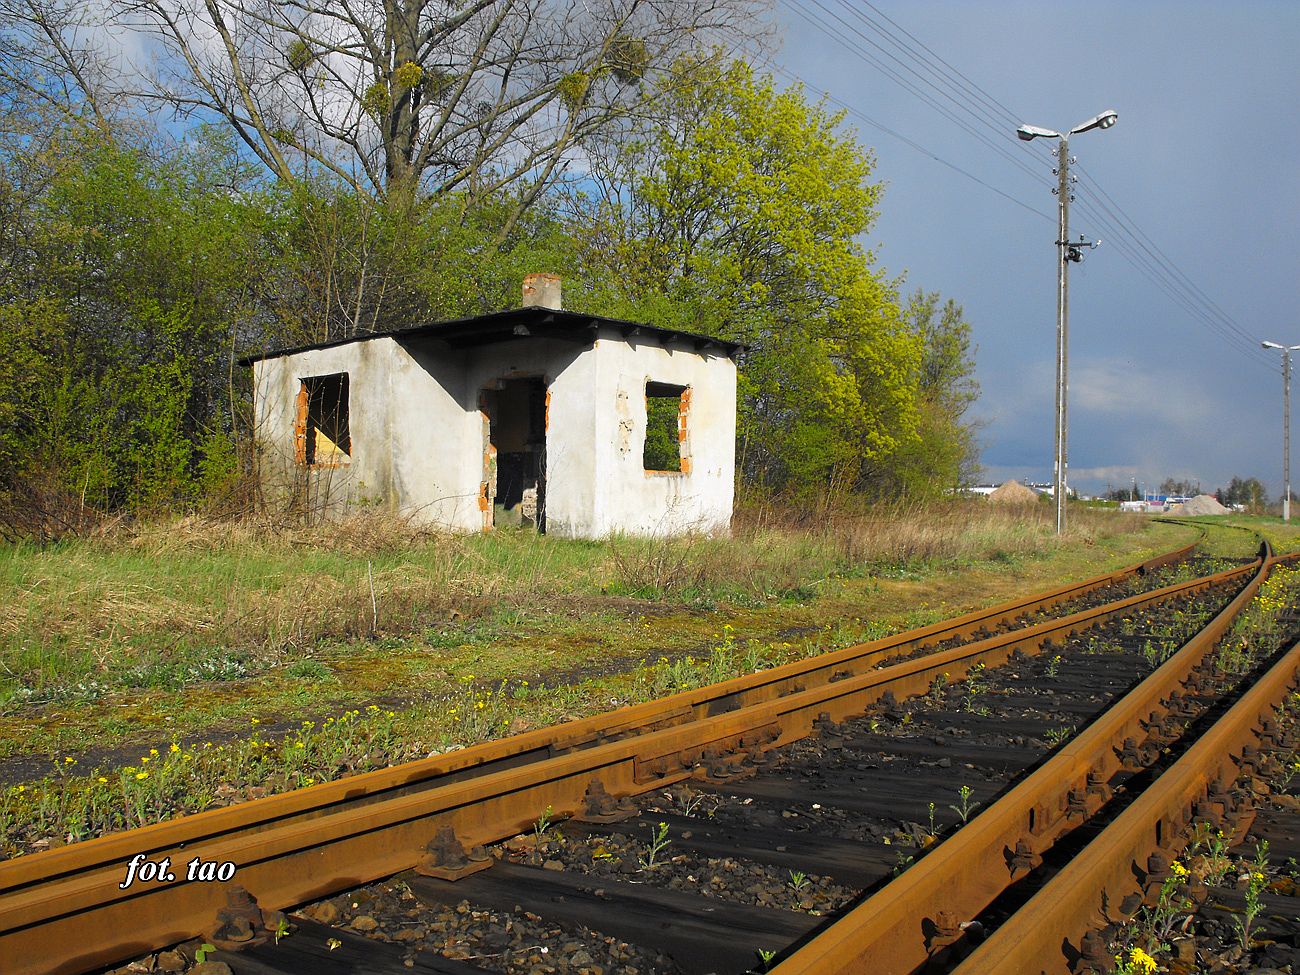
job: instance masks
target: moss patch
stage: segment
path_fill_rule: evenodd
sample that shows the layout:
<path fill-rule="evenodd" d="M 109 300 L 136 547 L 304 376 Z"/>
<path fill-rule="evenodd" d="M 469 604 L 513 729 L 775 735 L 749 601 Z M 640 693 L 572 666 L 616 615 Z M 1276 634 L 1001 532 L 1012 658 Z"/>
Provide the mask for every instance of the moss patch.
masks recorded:
<path fill-rule="evenodd" d="M 451 619 L 411 634 L 371 640 L 321 641 L 245 680 L 117 692 L 94 701 L 69 700 L 21 710 L 0 720 L 0 781 L 17 782 L 61 756 L 80 756 L 89 764 L 184 737 L 221 740 L 246 732 L 252 718 L 285 727 L 373 704 L 398 710 L 441 699 L 464 679 L 484 687 L 525 680 L 534 688 L 545 684 L 551 697 L 518 702 L 518 719 L 530 725 L 599 711 L 626 700 L 631 674 L 642 661 L 693 653 L 706 656 L 728 626 L 736 641 L 767 645 L 798 644 L 801 654 L 856 643 L 1111 570 L 1191 542 L 1198 532 L 1184 525 L 1150 523 L 1142 531 L 1075 539 L 1025 555 L 896 562 L 865 572 L 832 571 L 808 583 L 809 593 L 796 599 L 788 593 L 737 603 L 637 599 L 593 593 L 569 593 L 525 613 L 511 604 L 466 620 Z"/>

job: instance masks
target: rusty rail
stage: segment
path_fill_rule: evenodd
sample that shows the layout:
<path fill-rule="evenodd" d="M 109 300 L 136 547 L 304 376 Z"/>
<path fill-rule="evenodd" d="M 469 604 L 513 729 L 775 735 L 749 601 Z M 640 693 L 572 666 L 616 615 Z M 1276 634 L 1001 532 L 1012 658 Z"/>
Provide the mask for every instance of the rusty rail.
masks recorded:
<path fill-rule="evenodd" d="M 1141 737 L 1143 725 L 1168 712 L 1164 698 L 1180 685 L 1215 645 L 1262 584 L 1271 562 L 1262 560 L 1251 581 L 1228 606 L 1166 662 L 1036 770 L 907 871 L 773 969 L 774 975 L 831 975 L 851 973 L 900 975 L 918 970 L 927 962 L 936 934 L 951 926 L 952 919 L 972 920 L 1012 884 L 1019 863 L 1043 853 L 1070 827 L 1070 813 L 1091 800 L 1096 783 L 1104 783 L 1120 767 L 1119 746 L 1128 737 Z M 1041 927 L 1034 943 L 1053 958 L 1060 954 L 1061 925 Z M 999 940 L 1009 952 L 1014 944 L 1022 966 L 1037 958 L 1012 941 Z M 1012 964 L 997 971 L 1021 973 L 1038 970 Z M 995 970 L 974 965 L 961 970 L 972 975 Z M 1088 898 L 1096 888 L 1081 889 Z"/>
<path fill-rule="evenodd" d="M 1300 685 L 1300 646 L 1298 642 L 1202 737 L 1144 793 L 954 971 L 963 975 L 1024 975 L 1035 971 L 1056 975 L 1070 971 L 1069 963 L 1082 956 L 1081 935 L 1112 920 L 1105 915 L 1105 904 L 1115 913 L 1128 894 L 1139 890 L 1138 877 L 1146 874 L 1149 854 L 1179 848 L 1196 806 L 1209 798 L 1210 786 L 1217 780 L 1232 782 L 1238 776 L 1245 746 L 1260 744 L 1258 729 L 1271 710 Z"/>
<path fill-rule="evenodd" d="M 998 663 L 1018 649 L 1029 651 L 1135 607 L 1224 582 L 1251 570 L 1247 567 L 1180 584 L 967 645 L 862 673 L 851 672 L 918 638 L 904 634 L 883 650 L 874 643 L 828 655 L 838 660 L 779 676 L 757 675 L 661 701 L 649 714 L 675 723 L 567 752 L 562 747 L 521 767 L 484 768 L 474 778 L 437 777 L 445 762 L 426 760 L 0 863 L 0 953 L 8 972 L 78 972 L 112 963 L 203 932 L 224 900 L 220 884 L 142 882 L 121 891 L 127 861 L 136 853 L 182 865 L 193 857 L 236 864 L 238 882 L 268 908 L 287 907 L 412 867 L 441 826 L 451 825 L 467 844 L 495 841 L 524 830 L 549 805 L 560 814 L 576 810 L 589 783 L 597 778 L 615 795 L 639 794 L 688 777 L 711 751 L 755 750 L 804 737 L 823 712 L 836 719 L 859 713 L 889 690 L 900 696 L 925 691 L 937 673 L 964 673 L 977 662 Z M 518 742 L 483 753 L 527 758 Z M 461 754 L 459 769 L 471 769 L 474 756 Z M 798 684 L 816 673 L 822 682 L 809 688 Z"/>

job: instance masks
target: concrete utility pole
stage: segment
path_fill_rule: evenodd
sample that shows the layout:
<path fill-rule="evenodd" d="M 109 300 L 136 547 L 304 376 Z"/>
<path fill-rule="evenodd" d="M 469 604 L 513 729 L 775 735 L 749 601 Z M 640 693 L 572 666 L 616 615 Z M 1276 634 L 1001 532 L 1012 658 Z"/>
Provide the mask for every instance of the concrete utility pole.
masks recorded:
<path fill-rule="evenodd" d="M 1283 462 L 1284 486 L 1282 507 L 1284 523 L 1289 523 L 1290 509 L 1290 472 L 1289 449 L 1290 442 L 1289 421 L 1290 353 L 1300 349 L 1300 345 L 1286 346 L 1264 340 L 1262 347 L 1282 350 L 1283 365 L 1284 399 Z"/>
<path fill-rule="evenodd" d="M 1068 263 L 1081 261 L 1083 246 L 1095 247 L 1100 241 L 1089 243 L 1082 238 L 1073 244 L 1068 239 L 1068 209 L 1070 200 L 1069 153 L 1068 140 L 1070 136 L 1096 128 L 1110 128 L 1118 119 L 1116 111 L 1108 110 L 1064 133 L 1025 124 L 1017 129 L 1017 136 L 1024 141 L 1042 137 L 1057 139 L 1058 211 L 1058 279 L 1057 298 L 1055 448 L 1053 491 L 1056 511 L 1056 534 L 1063 534 L 1066 526 L 1066 500 L 1068 493 L 1067 460 L 1068 425 L 1067 416 L 1068 358 Z"/>
<path fill-rule="evenodd" d="M 1070 197 L 1068 170 L 1068 137 L 1061 136 L 1058 148 L 1058 266 L 1056 356 L 1056 416 L 1054 470 L 1054 497 L 1056 512 L 1056 534 L 1061 535 L 1066 527 L 1068 413 L 1068 269 L 1070 257 L 1068 247 L 1068 212 Z"/>

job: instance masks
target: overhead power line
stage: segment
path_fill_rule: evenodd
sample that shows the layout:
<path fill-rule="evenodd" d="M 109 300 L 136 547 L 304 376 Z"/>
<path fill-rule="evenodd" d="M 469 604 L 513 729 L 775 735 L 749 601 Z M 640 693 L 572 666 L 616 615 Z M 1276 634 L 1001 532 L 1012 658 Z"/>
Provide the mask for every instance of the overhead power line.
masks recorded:
<path fill-rule="evenodd" d="M 806 1 L 860 41 L 892 58 L 902 69 L 896 69 L 879 58 L 850 43 L 840 31 L 832 31 L 817 15 L 805 8 L 803 0 L 787 0 L 792 10 L 854 56 L 875 68 L 1005 160 L 1022 170 L 1031 180 L 1045 186 L 1050 185 L 1044 173 L 1032 166 L 1008 147 L 1003 140 L 983 131 L 987 126 L 979 113 L 972 113 L 966 105 L 917 72 L 909 68 L 865 34 L 849 20 L 842 17 L 819 0 Z M 937 98 L 928 93 L 922 86 L 931 88 L 959 109 L 976 117 L 973 125 Z M 910 80 L 908 74 L 916 78 L 917 82 Z"/>
<path fill-rule="evenodd" d="M 1036 143 L 1011 143 L 1007 134 L 1024 120 L 867 0 L 786 0 L 790 10 L 863 63 L 871 66 L 1043 187 L 1051 186 L 1042 163 L 1051 160 Z M 1254 336 L 1213 300 L 1129 217 L 1101 186 L 1079 167 L 1083 179 L 1077 185 L 1077 206 L 1121 256 L 1199 324 L 1210 330 L 1255 364 L 1274 372 L 1279 369 L 1270 356 L 1265 358 Z M 874 128 L 893 137 L 1021 207 L 1051 220 L 1050 215 L 1006 192 L 827 92 L 827 100 Z M 782 67 L 777 71 L 795 82 L 815 88 Z M 1039 158 L 1032 166 L 1025 158 L 1026 150 Z"/>
<path fill-rule="evenodd" d="M 773 70 L 791 82 L 820 92 L 826 101 L 864 123 L 902 142 L 922 154 L 960 174 L 1020 207 L 1051 222 L 1055 219 L 1047 212 L 1036 208 L 991 184 L 955 163 L 951 162 L 914 140 L 866 114 L 854 106 L 825 90 L 814 88 L 782 66 L 774 65 Z"/>

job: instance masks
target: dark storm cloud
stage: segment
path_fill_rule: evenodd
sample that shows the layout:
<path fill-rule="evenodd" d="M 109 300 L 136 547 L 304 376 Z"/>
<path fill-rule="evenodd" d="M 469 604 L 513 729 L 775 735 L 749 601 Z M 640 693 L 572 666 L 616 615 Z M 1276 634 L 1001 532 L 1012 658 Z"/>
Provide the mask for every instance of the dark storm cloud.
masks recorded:
<path fill-rule="evenodd" d="M 1062 130 L 1113 106 L 1121 116 L 1115 128 L 1076 135 L 1070 147 L 1085 173 L 1203 294 L 1166 283 L 1202 310 L 1208 297 L 1249 337 L 1239 336 L 1215 311 L 1216 332 L 1125 259 L 1124 248 L 1143 256 L 1152 245 L 1113 235 L 1074 205 L 1070 232 L 1104 240 L 1071 274 L 1070 467 L 1073 485 L 1087 491 L 1127 477 L 1193 476 L 1209 489 L 1236 474 L 1261 477 L 1277 494 L 1281 479 L 1281 379 L 1276 360 L 1256 350 L 1259 338 L 1300 344 L 1300 259 L 1297 106 L 1300 90 L 1300 3 L 1019 4 L 891 3 L 875 5 L 1027 123 Z M 978 339 L 985 466 L 994 474 L 1051 478 L 1055 281 L 1055 199 L 1049 191 L 1051 159 L 1016 141 L 1010 128 L 985 130 L 1040 173 L 1031 178 L 798 16 L 794 3 L 826 24 L 829 9 L 851 17 L 836 0 L 777 0 L 784 43 L 775 61 L 807 81 L 813 91 L 827 91 L 1052 219 L 1032 213 L 854 118 L 860 139 L 875 150 L 887 192 L 870 245 L 890 273 L 907 272 L 907 287 L 937 290 L 963 303 Z M 883 58 L 841 25 L 838 36 Z M 849 6 L 878 18 L 872 9 L 852 0 Z"/>

